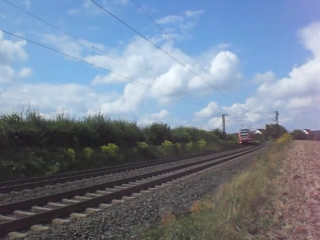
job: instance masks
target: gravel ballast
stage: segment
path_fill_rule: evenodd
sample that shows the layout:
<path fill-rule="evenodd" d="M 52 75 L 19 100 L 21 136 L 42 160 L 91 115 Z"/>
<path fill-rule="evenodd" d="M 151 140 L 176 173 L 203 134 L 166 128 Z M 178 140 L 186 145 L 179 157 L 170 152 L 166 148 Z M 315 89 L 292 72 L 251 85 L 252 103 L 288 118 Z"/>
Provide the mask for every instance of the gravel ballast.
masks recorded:
<path fill-rule="evenodd" d="M 63 225 L 57 226 L 53 226 L 50 230 L 40 233 L 35 234 L 31 233 L 26 239 L 66 239 L 70 240 L 87 239 L 141 239 L 141 230 L 136 230 L 142 228 L 147 228 L 160 221 L 158 213 L 160 208 L 167 207 L 184 205 L 189 206 L 196 200 L 208 193 L 213 191 L 222 183 L 246 167 L 254 156 L 258 154 L 261 150 L 257 152 L 251 153 L 246 156 L 238 158 L 213 168 L 197 173 L 165 187 L 142 195 L 132 200 L 117 204 L 104 211 L 93 213 L 82 219 L 72 221 Z"/>

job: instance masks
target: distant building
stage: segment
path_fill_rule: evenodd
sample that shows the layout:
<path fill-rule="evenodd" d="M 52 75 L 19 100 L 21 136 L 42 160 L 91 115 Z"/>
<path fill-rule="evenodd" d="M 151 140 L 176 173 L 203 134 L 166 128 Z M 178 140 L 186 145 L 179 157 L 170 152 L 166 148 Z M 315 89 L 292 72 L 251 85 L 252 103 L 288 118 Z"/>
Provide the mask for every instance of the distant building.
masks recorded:
<path fill-rule="evenodd" d="M 254 134 L 264 134 L 265 130 L 266 129 L 256 129 L 258 130 L 254 131 Z"/>

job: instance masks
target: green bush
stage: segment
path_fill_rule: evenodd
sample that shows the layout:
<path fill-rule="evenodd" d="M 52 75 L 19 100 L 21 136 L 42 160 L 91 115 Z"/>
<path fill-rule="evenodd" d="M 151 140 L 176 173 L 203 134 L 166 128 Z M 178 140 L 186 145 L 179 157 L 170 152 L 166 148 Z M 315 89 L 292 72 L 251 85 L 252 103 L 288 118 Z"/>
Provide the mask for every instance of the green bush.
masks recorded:
<path fill-rule="evenodd" d="M 173 147 L 173 143 L 170 141 L 166 140 L 161 144 L 164 151 L 166 155 L 168 155 L 172 154 Z"/>
<path fill-rule="evenodd" d="M 101 151 L 108 157 L 113 157 L 117 156 L 117 155 L 119 148 L 116 144 L 112 143 L 107 144 L 109 145 L 105 145 L 101 146 Z"/>
<path fill-rule="evenodd" d="M 87 160 L 91 160 L 93 153 L 94 152 L 92 148 L 88 147 L 87 146 L 84 150 L 84 154 L 85 154 Z"/>

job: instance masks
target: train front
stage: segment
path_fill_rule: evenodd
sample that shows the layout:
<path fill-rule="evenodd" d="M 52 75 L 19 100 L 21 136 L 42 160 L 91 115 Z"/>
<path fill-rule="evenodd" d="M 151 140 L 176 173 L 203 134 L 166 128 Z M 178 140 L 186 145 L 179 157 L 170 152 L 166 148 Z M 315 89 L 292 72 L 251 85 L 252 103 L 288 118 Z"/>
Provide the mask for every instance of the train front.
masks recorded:
<path fill-rule="evenodd" d="M 239 140 L 240 144 L 248 144 L 252 142 L 252 141 L 251 137 L 252 139 L 251 133 L 249 129 L 241 129 L 239 133 Z"/>

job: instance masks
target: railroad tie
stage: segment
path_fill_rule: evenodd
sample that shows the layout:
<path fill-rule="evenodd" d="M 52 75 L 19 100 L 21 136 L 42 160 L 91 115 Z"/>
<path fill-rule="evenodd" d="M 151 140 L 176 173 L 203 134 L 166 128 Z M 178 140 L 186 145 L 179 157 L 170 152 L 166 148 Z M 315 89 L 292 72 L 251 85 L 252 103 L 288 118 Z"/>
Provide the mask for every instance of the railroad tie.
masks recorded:
<path fill-rule="evenodd" d="M 129 187 L 121 186 L 114 186 L 114 189 L 121 189 L 119 190 L 127 189 Z"/>
<path fill-rule="evenodd" d="M 57 225 L 61 225 L 65 223 L 70 222 L 70 220 L 58 218 L 56 218 L 52 220 L 52 223 Z"/>
<path fill-rule="evenodd" d="M 110 202 L 112 202 L 112 204 L 116 204 L 126 202 L 123 200 L 114 199 Z"/>
<path fill-rule="evenodd" d="M 124 196 L 123 195 L 122 200 L 133 200 L 134 198 L 135 197 L 128 196 Z"/>
<path fill-rule="evenodd" d="M 30 231 L 37 233 L 38 232 L 45 231 L 49 229 L 49 227 L 40 225 L 33 225 L 30 229 L 32 230 Z"/>
<path fill-rule="evenodd" d="M 37 212 L 41 212 L 53 210 L 50 208 L 40 207 L 36 206 L 32 206 L 32 208 L 31 209 Z"/>
<path fill-rule="evenodd" d="M 2 215 L 0 215 L 0 220 L 3 221 L 12 221 L 17 219 L 15 217 L 11 217 Z"/>
<path fill-rule="evenodd" d="M 14 213 L 14 215 L 21 216 L 30 216 L 35 215 L 35 213 L 18 210 L 16 210 L 12 213 Z"/>
<path fill-rule="evenodd" d="M 50 202 L 46 204 L 49 206 L 54 207 L 64 207 L 68 205 L 59 203 Z"/>
<path fill-rule="evenodd" d="M 90 214 L 96 212 L 101 211 L 101 209 L 95 208 L 87 208 L 86 210 L 86 214 Z"/>
<path fill-rule="evenodd" d="M 68 203 L 71 204 L 78 203 L 81 201 L 77 200 L 63 199 L 62 198 L 62 202 L 68 204 Z"/>
<path fill-rule="evenodd" d="M 78 219 L 83 218 L 87 216 L 87 214 L 73 213 L 71 213 L 70 216 L 71 219 Z"/>
<path fill-rule="evenodd" d="M 126 188 L 131 187 L 133 187 L 137 185 L 137 183 L 131 183 L 127 184 L 122 184 L 122 186 Z"/>
<path fill-rule="evenodd" d="M 77 200 L 83 201 L 91 199 L 89 197 L 77 196 L 75 196 L 74 199 Z"/>
<path fill-rule="evenodd" d="M 11 239 L 25 238 L 27 235 L 27 234 L 16 232 L 11 232 L 7 234 L 8 238 Z"/>
<path fill-rule="evenodd" d="M 96 193 L 98 194 L 102 194 L 103 195 L 113 193 L 111 191 L 107 191 L 97 190 Z"/>
<path fill-rule="evenodd" d="M 102 196 L 102 194 L 92 193 L 86 193 L 85 195 L 89 197 L 97 197 Z"/>
<path fill-rule="evenodd" d="M 140 193 L 133 193 L 132 195 L 133 197 L 137 197 L 143 195 Z"/>
<path fill-rule="evenodd" d="M 99 208 L 104 209 L 106 209 L 114 205 L 110 204 L 107 204 L 103 203 L 99 205 Z"/>

